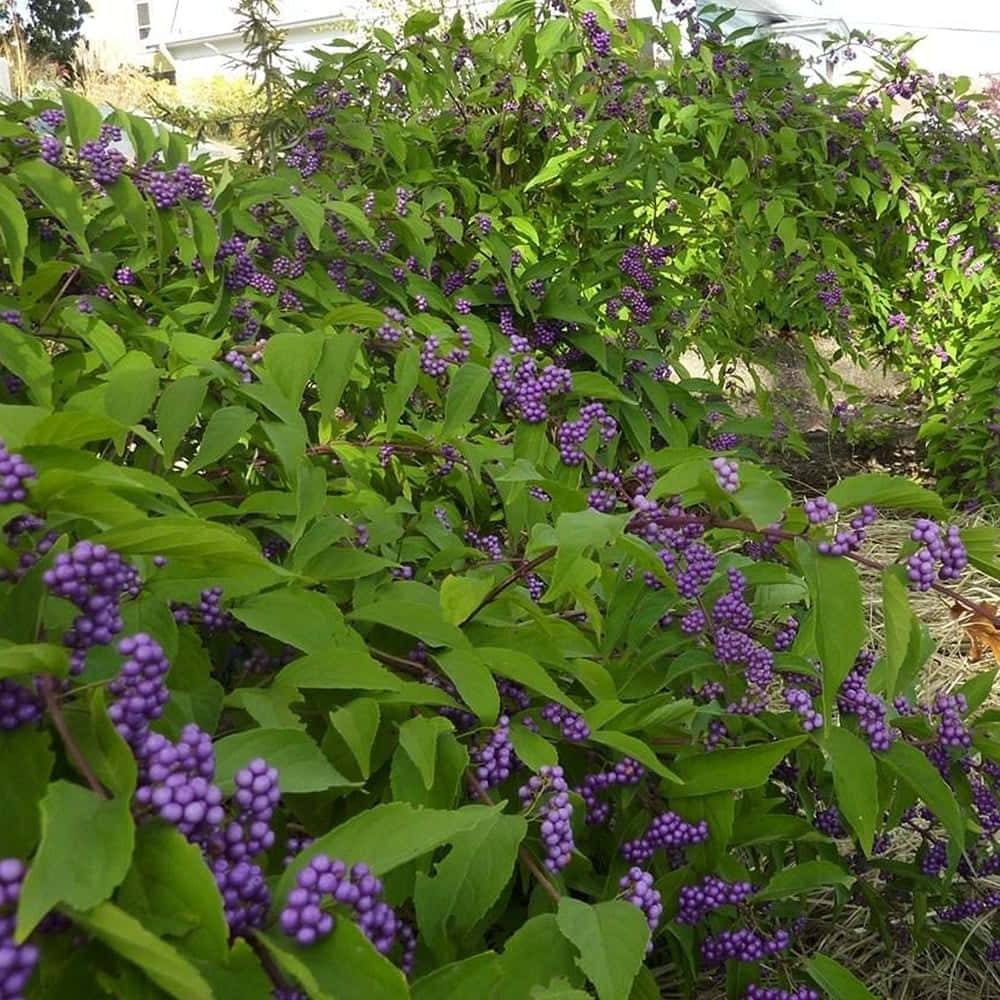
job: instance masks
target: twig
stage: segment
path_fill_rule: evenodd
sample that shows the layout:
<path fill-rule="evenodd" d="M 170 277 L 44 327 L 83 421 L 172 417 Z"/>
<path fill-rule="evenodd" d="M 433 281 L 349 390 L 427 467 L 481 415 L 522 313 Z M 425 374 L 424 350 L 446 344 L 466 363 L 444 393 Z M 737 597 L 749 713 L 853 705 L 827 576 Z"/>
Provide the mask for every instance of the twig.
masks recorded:
<path fill-rule="evenodd" d="M 71 268 L 59 289 L 55 297 L 49 305 L 39 322 L 38 327 L 43 327 L 50 317 L 56 306 L 63 296 L 71 283 L 78 275 L 80 271 L 80 266 L 78 265 Z"/>
<path fill-rule="evenodd" d="M 281 988 L 287 988 L 288 982 L 278 967 L 267 948 L 254 936 L 248 936 L 246 940 L 275 986 Z"/>
<path fill-rule="evenodd" d="M 430 671 L 426 666 L 418 662 L 391 654 L 373 647 L 369 647 L 369 652 L 373 658 L 387 665 L 401 669 L 409 673 L 422 677 L 426 676 Z"/>
<path fill-rule="evenodd" d="M 95 795 L 107 801 L 108 795 L 68 728 L 64 719 L 59 702 L 56 698 L 53 679 L 49 676 L 42 676 L 39 685 L 46 708 L 63 742 L 65 749 Z"/>
<path fill-rule="evenodd" d="M 531 852 L 522 844 L 518 849 L 519 858 L 537 881 L 541 887 L 550 897 L 557 904 L 562 895 L 545 874 Z M 471 772 L 466 771 L 466 778 L 469 785 L 476 795 L 484 804 L 493 807 L 495 804 L 486 790 Z"/>
<path fill-rule="evenodd" d="M 545 550 L 539 555 L 525 562 L 512 573 L 488 592 L 476 606 L 461 622 L 460 626 L 466 624 L 473 618 L 486 606 L 507 589 L 525 577 L 533 570 L 556 554 L 558 548 L 554 546 Z"/>

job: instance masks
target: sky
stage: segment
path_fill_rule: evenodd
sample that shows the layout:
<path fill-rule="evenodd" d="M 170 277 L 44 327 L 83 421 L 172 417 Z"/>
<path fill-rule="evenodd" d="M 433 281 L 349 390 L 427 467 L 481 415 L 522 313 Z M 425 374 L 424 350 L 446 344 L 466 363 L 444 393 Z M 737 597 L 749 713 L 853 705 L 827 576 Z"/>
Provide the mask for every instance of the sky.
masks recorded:
<path fill-rule="evenodd" d="M 1000 73 L 1000 0 L 908 0 L 822 0 L 818 4 L 808 0 L 794 0 L 794 9 L 807 8 L 814 18 L 841 18 L 851 28 L 874 31 L 878 36 L 889 37 L 910 34 L 924 38 L 914 51 L 915 60 L 931 71 L 974 77 L 993 72 Z M 739 0 L 714 0 L 721 5 L 739 6 Z M 777 5 L 783 0 L 772 0 Z"/>

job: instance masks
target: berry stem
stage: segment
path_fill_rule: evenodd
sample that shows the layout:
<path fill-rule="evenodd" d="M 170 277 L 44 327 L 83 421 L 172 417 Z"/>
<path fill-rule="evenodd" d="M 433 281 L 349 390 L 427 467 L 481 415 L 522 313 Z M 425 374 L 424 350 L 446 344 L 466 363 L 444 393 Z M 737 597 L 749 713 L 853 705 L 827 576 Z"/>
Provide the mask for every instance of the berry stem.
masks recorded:
<path fill-rule="evenodd" d="M 460 624 L 460 626 L 466 624 L 472 619 L 486 606 L 494 600 L 507 589 L 525 577 L 540 565 L 556 554 L 558 548 L 554 546 L 547 549 L 529 561 L 525 562 L 506 578 L 490 590 Z"/>
<path fill-rule="evenodd" d="M 519 858 L 529 870 L 541 887 L 556 904 L 560 900 L 561 894 L 544 873 L 537 861 L 526 847 L 522 843 L 518 850 Z M 495 805 L 490 795 L 471 772 L 466 771 L 466 778 L 470 787 L 477 797 L 486 805 L 491 806 Z"/>
<path fill-rule="evenodd" d="M 55 693 L 53 679 L 45 674 L 40 679 L 39 685 L 45 706 L 62 740 L 67 753 L 72 760 L 92 791 L 101 799 L 108 800 L 108 795 L 71 733 L 62 714 L 60 705 Z"/>

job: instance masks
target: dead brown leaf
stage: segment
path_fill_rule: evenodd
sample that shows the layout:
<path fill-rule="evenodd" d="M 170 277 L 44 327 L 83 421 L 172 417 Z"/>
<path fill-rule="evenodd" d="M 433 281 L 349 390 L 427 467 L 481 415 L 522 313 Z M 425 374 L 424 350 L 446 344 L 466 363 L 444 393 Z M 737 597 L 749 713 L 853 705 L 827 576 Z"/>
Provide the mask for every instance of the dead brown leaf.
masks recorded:
<path fill-rule="evenodd" d="M 1000 664 L 1000 631 L 995 624 L 997 607 L 987 604 L 981 605 L 986 615 L 971 613 L 956 603 L 950 610 L 951 617 L 959 622 L 970 641 L 969 658 L 971 662 L 978 662 L 988 648 L 992 652 L 995 660 Z"/>

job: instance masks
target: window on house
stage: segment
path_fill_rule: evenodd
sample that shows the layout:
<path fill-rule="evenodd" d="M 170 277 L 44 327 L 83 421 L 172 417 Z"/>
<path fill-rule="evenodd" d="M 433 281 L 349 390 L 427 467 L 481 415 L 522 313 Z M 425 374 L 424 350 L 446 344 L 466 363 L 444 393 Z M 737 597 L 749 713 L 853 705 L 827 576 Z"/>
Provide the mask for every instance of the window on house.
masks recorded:
<path fill-rule="evenodd" d="M 138 35 L 140 40 L 144 40 L 149 37 L 151 31 L 150 8 L 150 3 L 146 0 L 141 0 L 136 5 L 138 29 Z"/>

